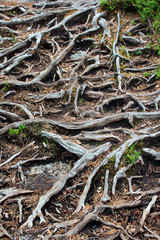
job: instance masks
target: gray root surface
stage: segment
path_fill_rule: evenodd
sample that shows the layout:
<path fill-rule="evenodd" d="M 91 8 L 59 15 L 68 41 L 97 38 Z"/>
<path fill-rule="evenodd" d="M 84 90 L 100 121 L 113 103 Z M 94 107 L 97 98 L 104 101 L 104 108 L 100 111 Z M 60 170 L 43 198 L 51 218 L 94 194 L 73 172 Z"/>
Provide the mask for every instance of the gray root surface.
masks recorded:
<path fill-rule="evenodd" d="M 159 148 L 160 130 L 160 113 L 159 109 L 160 93 L 158 79 L 158 51 L 149 46 L 148 34 L 153 32 L 152 22 L 148 19 L 149 27 L 136 18 L 134 27 L 131 20 L 127 19 L 124 11 L 124 22 L 119 11 L 115 17 L 104 10 L 100 10 L 98 0 L 70 0 L 58 0 L 48 2 L 42 2 L 26 5 L 9 6 L 10 3 L 0 5 L 0 29 L 2 33 L 0 39 L 0 96 L 0 191 L 0 238 L 7 237 L 11 239 L 29 238 L 32 231 L 35 239 L 68 239 L 73 236 L 79 238 L 127 239 L 152 238 L 160 239 L 157 230 L 152 229 L 154 220 L 159 216 L 158 207 L 158 201 L 160 190 L 158 177 L 160 156 Z M 53 164 L 66 165 L 70 168 L 57 175 L 58 167 L 52 175 L 49 168 Z M 139 224 L 133 217 L 132 222 L 127 216 L 131 215 L 135 208 L 139 213 Z M 13 226 L 13 207 L 16 212 L 15 203 L 17 208 L 16 218 L 18 223 Z M 41 174 L 36 171 L 42 166 L 48 168 Z M 89 230 L 92 223 L 100 223 L 95 229 Z M 149 177 L 154 178 L 149 184 L 145 184 Z M 138 181 L 142 187 L 139 189 Z M 82 231 L 87 226 L 87 231 Z"/>

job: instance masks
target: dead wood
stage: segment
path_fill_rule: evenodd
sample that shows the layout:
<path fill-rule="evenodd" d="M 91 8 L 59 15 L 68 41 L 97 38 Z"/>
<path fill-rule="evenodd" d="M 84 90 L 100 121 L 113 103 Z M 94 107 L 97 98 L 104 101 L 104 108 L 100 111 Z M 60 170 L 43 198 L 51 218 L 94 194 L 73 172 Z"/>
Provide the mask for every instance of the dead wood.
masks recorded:
<path fill-rule="evenodd" d="M 159 239 L 158 228 L 155 221 L 159 215 L 158 200 L 160 192 L 159 187 L 159 151 L 160 125 L 159 98 L 158 65 L 158 52 L 155 45 L 157 36 L 153 32 L 152 22 L 148 20 L 149 30 L 133 12 L 129 14 L 123 11 L 123 18 L 118 11 L 116 18 L 109 10 L 100 9 L 98 0 L 70 0 L 51 1 L 25 4 L 7 3 L 3 0 L 0 9 L 0 29 L 1 33 L 0 42 L 0 123 L 0 218 L 1 222 L 0 231 L 0 238 L 7 237 L 11 239 L 75 239 L 123 239 L 154 238 Z M 128 178 L 128 185 L 126 180 L 121 182 L 121 178 Z M 151 40 L 154 47 L 148 47 Z M 131 24 L 134 18 L 137 25 Z M 25 198 L 17 197 L 26 194 Z M 148 38 L 148 32 L 153 38 Z M 152 200 L 148 200 L 152 194 Z M 33 193 L 31 197 L 27 195 Z"/>
<path fill-rule="evenodd" d="M 127 42 L 134 45 L 139 45 L 143 43 L 146 43 L 144 42 L 139 40 L 133 37 L 126 36 L 122 35 L 122 39 Z"/>

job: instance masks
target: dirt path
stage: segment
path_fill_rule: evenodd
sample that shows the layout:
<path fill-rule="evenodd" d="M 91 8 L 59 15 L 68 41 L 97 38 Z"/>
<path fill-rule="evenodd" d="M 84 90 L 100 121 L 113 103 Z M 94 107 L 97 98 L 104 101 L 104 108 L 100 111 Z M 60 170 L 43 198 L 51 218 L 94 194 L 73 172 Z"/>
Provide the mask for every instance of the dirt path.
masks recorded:
<path fill-rule="evenodd" d="M 86 1 L 61 1 L 44 3 L 28 3 L 21 5 L 13 2 L 9 5 L 3 2 L 0 6 L 0 142 L 0 238 L 5 239 L 121 239 L 160 239 L 160 223 L 159 219 L 160 207 L 160 126 L 159 95 L 160 91 L 158 75 L 159 67 L 159 56 L 155 48 L 156 38 L 149 27 L 141 22 L 139 15 L 131 12 L 120 12 L 113 14 L 100 9 L 98 1 L 94 0 Z"/>

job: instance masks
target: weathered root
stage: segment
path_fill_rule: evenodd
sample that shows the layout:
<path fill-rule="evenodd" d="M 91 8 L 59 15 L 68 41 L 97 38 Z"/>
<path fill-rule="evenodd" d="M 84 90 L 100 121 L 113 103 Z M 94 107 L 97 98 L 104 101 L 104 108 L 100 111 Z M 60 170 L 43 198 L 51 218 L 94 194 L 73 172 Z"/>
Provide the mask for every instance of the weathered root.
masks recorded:
<path fill-rule="evenodd" d="M 75 154 L 79 156 L 83 156 L 86 152 L 87 150 L 81 146 L 77 144 L 70 141 L 68 141 L 64 139 L 60 136 L 58 134 L 50 133 L 45 131 L 41 131 L 42 136 L 46 137 L 53 140 L 58 143 L 68 151 Z"/>
<path fill-rule="evenodd" d="M 0 233 L 0 237 L 6 236 L 10 239 L 13 240 L 12 236 L 11 236 L 3 226 L 4 225 L 0 224 L 0 230 L 1 230 L 3 234 Z"/>
<path fill-rule="evenodd" d="M 56 239 L 62 239 L 67 238 L 71 236 L 75 236 L 78 233 L 89 223 L 93 221 L 95 221 L 99 222 L 108 227 L 111 228 L 119 229 L 121 231 L 125 234 L 131 239 L 137 239 L 135 238 L 134 238 L 126 232 L 124 228 L 115 224 L 108 222 L 104 221 L 103 219 L 99 217 L 97 213 L 98 213 L 98 207 L 96 210 L 84 216 L 83 220 L 78 223 L 74 228 L 70 230 L 65 234 L 59 234 L 52 236 Z"/>
<path fill-rule="evenodd" d="M 137 72 L 145 71 L 149 70 L 153 70 L 159 67 L 157 66 L 159 65 L 153 65 L 149 67 L 135 69 L 133 68 L 125 68 L 124 71 Z"/>
<path fill-rule="evenodd" d="M 55 93 L 49 93 L 45 95 L 35 96 L 30 97 L 33 99 L 34 98 L 35 99 L 39 99 L 35 101 L 37 102 L 37 103 L 42 101 L 45 100 L 52 100 L 61 99 L 64 95 L 65 93 L 62 89 L 62 91 Z"/>
<path fill-rule="evenodd" d="M 0 190 L 0 193 L 2 196 L 0 200 L 0 204 L 1 204 L 8 199 L 12 197 L 20 195 L 33 193 L 33 191 L 29 190 L 25 190 L 10 188 L 12 189 L 6 189 Z"/>
<path fill-rule="evenodd" d="M 0 130 L 0 135 L 2 135 L 8 132 L 9 128 L 17 128 L 22 125 L 24 124 L 29 125 L 39 123 L 47 123 L 70 130 L 80 130 L 93 128 L 102 127 L 108 125 L 108 124 L 120 121 L 126 119 L 130 122 L 129 123 L 133 124 L 133 119 L 141 120 L 146 119 L 155 119 L 160 118 L 160 112 L 148 112 L 144 113 L 138 112 L 125 112 L 127 113 L 116 114 L 109 117 L 107 116 L 103 118 L 96 120 L 92 120 L 81 122 L 77 122 L 73 123 L 56 121 L 48 119 L 44 119 L 42 118 L 40 119 L 26 120 L 12 123 L 1 129 Z M 146 137 L 142 136 L 142 139 Z M 158 136 L 159 132 L 158 134 L 157 132 L 157 138 Z M 141 139 L 141 137 L 138 138 Z M 155 136 L 156 138 L 156 133 Z"/>
<path fill-rule="evenodd" d="M 9 21 L 0 20 L 0 26 L 6 26 L 11 27 L 15 25 L 22 24 L 27 24 L 31 22 L 35 23 L 43 20 L 52 16 L 55 16 L 57 14 L 62 14 L 62 11 L 62 10 L 56 10 L 58 11 L 43 12 L 45 13 L 38 14 L 32 17 L 27 18 L 23 19 L 17 19 Z M 65 10 L 63 10 L 64 13 L 68 12 L 69 11 L 71 10 L 69 9 Z"/>
<path fill-rule="evenodd" d="M 27 109 L 27 107 L 21 104 L 10 102 L 0 102 L 0 105 L 15 106 L 21 108 L 26 114 L 30 119 L 34 119 L 34 117 L 32 113 Z"/>
<path fill-rule="evenodd" d="M 126 42 L 128 42 L 134 45 L 141 45 L 142 43 L 146 43 L 145 42 L 137 39 L 133 37 L 126 36 L 122 35 L 122 39 Z"/>
<path fill-rule="evenodd" d="M 110 200 L 110 197 L 108 195 L 108 182 L 109 174 L 109 170 L 106 170 L 105 179 L 104 192 L 102 196 L 100 201 L 102 202 L 106 202 Z"/>
<path fill-rule="evenodd" d="M 154 206 L 158 196 L 156 195 L 152 197 L 152 199 L 148 205 L 146 209 L 144 209 L 141 219 L 139 223 L 139 225 L 136 229 L 134 233 L 135 235 L 140 231 L 142 231 L 142 228 L 145 221 L 150 212 L 152 207 Z"/>
<path fill-rule="evenodd" d="M 7 160 L 4 162 L 0 164 L 0 168 L 1 167 L 9 163 L 18 156 L 24 151 L 28 148 L 32 147 L 34 145 L 35 141 L 34 141 L 30 143 L 23 148 L 17 153 L 13 155 Z"/>
<path fill-rule="evenodd" d="M 85 208 L 85 201 L 91 185 L 92 180 L 95 175 L 98 171 L 103 165 L 103 160 L 102 163 L 99 164 L 98 167 L 97 167 L 93 170 L 91 174 L 88 178 L 87 182 L 84 188 L 83 192 L 80 197 L 77 208 L 76 207 L 75 213 L 78 213 L 80 210 Z M 110 143 L 107 144 L 109 145 L 108 148 L 110 147 Z M 108 161 L 104 162 L 107 163 L 107 162 Z"/>
<path fill-rule="evenodd" d="M 0 116 L 4 117 L 4 120 L 11 120 L 9 121 L 14 122 L 22 119 L 21 118 L 19 115 L 18 115 L 14 113 L 13 113 L 3 110 L 0 109 Z"/>
<path fill-rule="evenodd" d="M 130 176 L 132 177 L 128 178 L 129 190 L 130 193 L 133 193 L 134 192 L 132 186 L 132 179 L 138 179 L 144 177 L 142 176 Z"/>
<path fill-rule="evenodd" d="M 125 172 L 133 165 L 131 164 L 126 167 L 121 168 L 119 171 L 118 170 L 115 176 L 114 176 L 112 188 L 112 195 L 115 195 L 116 185 L 117 185 L 117 181 L 122 178 L 125 178 L 126 176 Z"/>
<path fill-rule="evenodd" d="M 150 234 L 151 232 L 151 237 L 153 237 L 159 240 L 160 239 L 160 235 L 159 235 L 156 233 L 152 231 L 145 226 L 144 225 L 144 229 L 148 231 Z M 146 237 L 148 237 L 147 235 Z M 149 235 L 149 237 L 150 237 L 150 236 Z"/>
<path fill-rule="evenodd" d="M 143 154 L 144 154 L 150 158 L 156 161 L 159 161 L 160 159 L 160 153 L 156 151 L 149 148 L 143 148 Z"/>
<path fill-rule="evenodd" d="M 99 9 L 99 4 L 97 0 L 84 0 L 70 1 L 61 0 L 42 3 L 36 3 L 30 8 L 20 5 L 13 7 L 0 5 L 0 29 L 1 33 L 0 66 L 1 71 L 0 80 L 1 95 L 0 110 L 0 137 L 1 141 L 0 154 L 0 205 L 0 219 L 3 223 L 0 227 L 0 237 L 17 238 L 30 238 L 28 231 L 33 231 L 34 238 L 43 240 L 54 239 L 67 239 L 73 236 L 80 238 L 90 237 L 90 233 L 81 231 L 90 223 L 99 222 L 103 230 L 94 229 L 92 236 L 96 238 L 116 239 L 159 238 L 156 227 L 152 230 L 152 224 L 159 215 L 157 201 L 160 191 L 158 184 L 159 158 L 158 141 L 160 134 L 159 90 L 155 90 L 159 85 L 157 79 L 158 63 L 157 50 L 148 46 L 147 28 L 139 19 L 135 20 L 136 26 L 131 26 L 133 16 L 128 16 L 121 21 L 119 12 L 116 18 L 111 18 L 111 15 Z M 42 178 L 39 172 L 42 162 L 46 170 L 58 160 L 64 160 L 63 164 L 70 164 L 68 172 L 58 176 L 50 171 L 43 171 L 45 184 L 39 192 L 40 181 L 36 186 L 36 181 Z M 13 231 L 8 224 L 13 219 L 22 224 L 21 228 L 24 232 Z M 27 198 L 14 198 L 19 195 L 32 193 L 31 189 L 37 188 L 32 197 L 34 204 Z M 119 191 L 117 184 L 119 179 L 128 177 L 128 185 L 124 181 L 123 186 Z M 12 216 L 15 201 L 20 216 Z M 153 176 L 154 181 L 149 184 L 144 184 L 149 175 Z M 43 227 L 33 227 L 39 217 Z M 135 218 L 130 218 L 132 208 L 136 208 Z M 154 30 L 149 20 L 150 34 Z M 21 130 L 23 125 L 26 127 L 23 136 Z M 34 182 L 30 189 L 31 177 Z M 142 211 L 141 206 L 149 205 Z M 10 134 L 17 131 L 18 135 Z M 150 221 L 145 220 L 150 215 Z M 150 214 L 153 207 L 154 213 Z M 148 200 L 152 194 L 152 200 Z M 110 205 L 105 204 L 109 200 Z"/>
<path fill-rule="evenodd" d="M 154 206 L 158 196 L 156 195 L 154 196 L 153 196 L 151 201 L 148 205 L 147 207 L 143 212 L 143 214 L 139 224 L 140 229 L 141 229 L 145 221 L 145 220 L 149 214 L 152 207 Z"/>
<path fill-rule="evenodd" d="M 108 145 L 109 145 L 108 143 L 91 150 L 87 151 L 75 164 L 73 168 L 71 169 L 69 173 L 68 173 L 53 185 L 51 189 L 44 195 L 40 197 L 39 201 L 36 207 L 31 214 L 28 219 L 21 227 L 22 228 L 27 227 L 25 226 L 31 227 L 33 226 L 33 222 L 36 217 L 39 217 L 41 223 L 45 221 L 45 220 L 41 211 L 41 210 L 44 206 L 49 200 L 52 196 L 56 195 L 62 190 L 66 183 L 69 179 L 74 177 L 85 167 L 88 162 L 93 160 L 96 157 L 107 150 L 108 150 Z"/>
<path fill-rule="evenodd" d="M 117 169 L 118 166 L 121 158 L 124 153 L 127 149 L 129 147 L 136 142 L 140 141 L 141 140 L 152 138 L 155 138 L 159 136 L 160 132 L 155 133 L 146 135 L 135 136 L 132 138 L 128 140 L 121 146 L 120 147 L 117 152 L 115 156 L 115 168 Z"/>
<path fill-rule="evenodd" d="M 102 111 L 104 114 L 104 109 L 103 111 L 104 106 L 109 105 L 111 103 L 115 101 L 116 103 L 116 101 L 125 100 L 129 97 L 135 102 L 139 105 L 139 106 L 144 112 L 146 109 L 146 108 L 142 102 L 136 97 L 133 94 L 127 93 L 124 95 L 122 95 L 115 97 L 104 100 L 102 103 L 95 107 L 95 109 L 96 107 L 98 111 Z M 128 107 L 132 106 L 132 102 L 130 102 L 130 104 L 125 107 L 125 109 L 130 108 Z"/>
<path fill-rule="evenodd" d="M 100 134 L 93 133 L 89 133 L 85 132 L 87 133 L 80 133 L 80 134 L 75 136 L 74 138 L 85 141 L 91 141 L 89 140 L 98 141 L 102 141 L 106 140 L 115 142 L 120 142 L 123 140 L 118 137 L 114 135 L 108 134 L 104 134 L 98 133 Z"/>

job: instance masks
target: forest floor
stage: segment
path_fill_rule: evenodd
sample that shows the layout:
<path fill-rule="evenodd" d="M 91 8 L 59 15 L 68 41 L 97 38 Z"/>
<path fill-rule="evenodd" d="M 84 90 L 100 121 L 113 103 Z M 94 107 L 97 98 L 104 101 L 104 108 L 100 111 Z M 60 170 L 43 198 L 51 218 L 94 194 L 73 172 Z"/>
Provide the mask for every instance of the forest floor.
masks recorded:
<path fill-rule="evenodd" d="M 74 1 L 62 0 L 43 3 L 33 3 L 1 2 L 0 9 L 0 159 L 0 239 L 12 239 L 27 240 L 40 239 L 44 240 L 53 239 L 160 239 L 160 113 L 159 109 L 160 93 L 160 63 L 157 47 L 157 37 L 152 27 L 143 22 L 138 14 L 132 11 L 121 11 L 113 13 L 101 9 L 97 0 L 80 0 Z"/>

